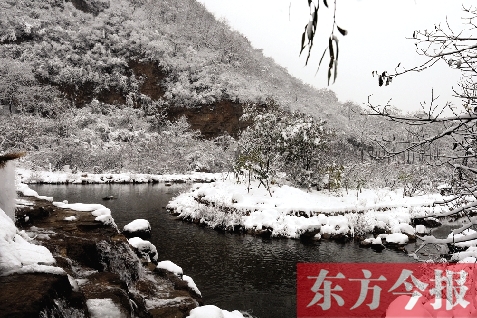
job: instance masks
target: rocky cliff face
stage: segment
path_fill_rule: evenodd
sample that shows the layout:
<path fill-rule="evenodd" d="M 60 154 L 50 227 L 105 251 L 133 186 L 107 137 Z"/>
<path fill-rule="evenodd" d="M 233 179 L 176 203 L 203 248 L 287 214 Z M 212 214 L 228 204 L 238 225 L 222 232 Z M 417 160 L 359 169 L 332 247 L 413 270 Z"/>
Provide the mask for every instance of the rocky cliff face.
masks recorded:
<path fill-rule="evenodd" d="M 97 222 L 91 213 L 59 208 L 47 201 L 34 198 L 24 198 L 22 206 L 17 209 L 17 227 L 24 230 L 40 244 L 48 247 L 57 262 L 56 266 L 62 267 L 68 276 L 43 273 L 14 274 L 0 277 L 0 300 L 0 311 L 4 316 L 29 317 L 45 315 L 59 317 L 89 317 L 94 310 L 101 310 L 101 304 L 110 304 L 123 317 L 186 317 L 191 310 L 203 302 L 201 298 L 181 279 L 174 274 L 161 269 L 156 269 L 153 263 L 143 264 L 132 250 L 125 237 L 118 233 L 117 227 Z M 75 216 L 76 221 L 66 221 L 65 217 Z"/>
<path fill-rule="evenodd" d="M 200 130 L 201 134 L 206 138 L 211 138 L 216 137 L 226 132 L 233 137 L 237 137 L 240 131 L 246 127 L 246 124 L 239 120 L 243 113 L 243 108 L 241 104 L 230 101 L 222 101 L 209 105 L 202 105 L 196 108 L 188 108 L 178 107 L 169 109 L 168 116 L 170 120 L 175 120 L 182 116 L 186 117 L 193 130 Z"/>
<path fill-rule="evenodd" d="M 228 100 L 221 101 L 207 105 L 197 105 L 191 108 L 176 106 L 171 106 L 166 109 L 167 119 L 172 120 L 176 120 L 182 116 L 186 117 L 192 129 L 199 130 L 205 138 L 214 138 L 226 132 L 233 137 L 237 137 L 240 131 L 248 125 L 239 121 L 243 113 L 243 107 L 240 103 Z M 149 61 L 139 61 L 131 60 L 128 64 L 130 74 L 142 79 L 142 83 L 139 88 L 139 92 L 147 96 L 153 100 L 157 100 L 164 97 L 165 91 L 162 85 L 167 75 L 156 63 Z M 123 92 L 114 88 L 107 91 L 102 91 L 95 94 L 95 86 L 91 83 L 86 82 L 78 86 L 63 86 L 58 87 L 72 103 L 79 107 L 82 107 L 90 103 L 94 98 L 100 102 L 113 105 L 118 104 L 126 104 L 126 98 Z"/>
<path fill-rule="evenodd" d="M 110 7 L 110 1 L 108 0 L 70 0 L 76 9 L 80 10 L 87 13 L 90 13 L 96 16 L 101 12 Z"/>

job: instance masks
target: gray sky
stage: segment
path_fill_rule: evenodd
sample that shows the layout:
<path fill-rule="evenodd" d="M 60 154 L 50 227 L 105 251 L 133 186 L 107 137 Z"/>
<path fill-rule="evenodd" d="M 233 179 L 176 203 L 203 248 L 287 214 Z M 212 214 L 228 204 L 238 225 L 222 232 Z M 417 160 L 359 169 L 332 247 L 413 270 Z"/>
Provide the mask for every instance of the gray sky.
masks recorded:
<path fill-rule="evenodd" d="M 430 100 L 432 87 L 442 104 L 452 99 L 455 104 L 460 104 L 459 100 L 452 98 L 452 86 L 456 86 L 460 76 L 459 71 L 450 69 L 442 63 L 423 73 L 410 73 L 397 78 L 387 87 L 378 87 L 376 78 L 371 77 L 372 71 L 392 71 L 400 62 L 403 67 L 412 67 L 423 60 L 414 52 L 414 43 L 405 37 L 411 37 L 414 30 L 430 28 L 448 18 L 452 26 L 461 27 L 461 3 L 473 3 L 469 0 L 337 0 L 337 24 L 350 32 L 346 37 L 340 37 L 339 73 L 336 83 L 329 86 L 342 102 L 350 100 L 360 104 L 366 103 L 368 95 L 373 94 L 372 99 L 373 103 L 385 103 L 392 98 L 392 104 L 406 111 L 420 110 L 419 102 Z M 231 27 L 246 36 L 255 48 L 263 49 L 264 54 L 271 57 L 279 64 L 288 69 L 291 74 L 318 88 L 327 87 L 327 75 L 326 62 L 315 76 L 319 60 L 330 33 L 333 0 L 328 0 L 331 6 L 328 10 L 320 0 L 318 31 L 322 29 L 324 38 L 320 41 L 316 39 L 309 64 L 305 67 L 306 52 L 299 57 L 301 35 L 305 25 L 309 18 L 309 11 L 306 0 L 199 0 L 218 18 L 225 18 Z"/>

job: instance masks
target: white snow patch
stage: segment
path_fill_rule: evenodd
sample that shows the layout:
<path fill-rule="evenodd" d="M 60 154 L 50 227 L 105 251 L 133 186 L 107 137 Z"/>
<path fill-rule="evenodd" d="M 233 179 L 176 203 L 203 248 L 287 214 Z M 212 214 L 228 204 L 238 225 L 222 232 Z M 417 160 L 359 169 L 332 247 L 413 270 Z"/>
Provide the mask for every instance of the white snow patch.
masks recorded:
<path fill-rule="evenodd" d="M 230 312 L 226 310 L 223 310 L 216 306 L 212 305 L 204 305 L 206 306 L 197 307 L 191 310 L 190 315 L 186 318 L 244 318 L 244 316 L 237 310 Z"/>
<path fill-rule="evenodd" d="M 151 227 L 149 221 L 145 219 L 137 219 L 124 226 L 123 231 L 125 231 L 133 233 L 137 231 L 150 231 L 151 229 Z"/>
<path fill-rule="evenodd" d="M 37 270 L 44 272 L 50 270 L 55 273 L 58 273 L 57 267 L 47 266 L 54 264 L 55 260 L 49 250 L 43 246 L 32 244 L 28 235 L 23 231 L 18 231 L 14 224 L 12 219 L 6 215 L 4 211 L 0 209 L 0 275 L 5 275 L 17 272 L 31 272 Z M 44 264 L 39 266 L 38 263 Z"/>
<path fill-rule="evenodd" d="M 75 203 L 69 204 L 61 202 L 53 202 L 53 205 L 65 209 L 69 209 L 82 212 L 92 212 L 96 210 L 107 209 L 107 208 L 100 204 L 93 204 Z"/>
<path fill-rule="evenodd" d="M 21 192 L 24 196 L 29 197 L 34 197 L 52 202 L 53 201 L 53 197 L 43 196 L 37 195 L 39 194 L 35 191 L 29 188 L 27 184 L 21 183 L 20 183 L 16 185 L 16 191 Z"/>
<path fill-rule="evenodd" d="M 105 225 L 110 225 L 116 228 L 117 228 L 117 225 L 116 225 L 112 216 L 108 215 L 100 215 L 95 218 L 95 221 L 101 222 Z"/>
<path fill-rule="evenodd" d="M 72 173 L 70 169 L 67 171 L 36 171 L 20 168 L 15 171 L 22 183 L 50 183 L 54 184 L 67 183 L 75 184 L 90 183 L 100 184 L 109 183 L 130 183 L 173 182 L 177 181 L 196 182 L 200 182 L 202 181 L 209 182 L 223 178 L 225 174 L 219 173 L 190 172 L 186 174 L 170 174 L 166 175 L 126 173 L 109 173 L 97 174 L 81 172 Z"/>
<path fill-rule="evenodd" d="M 428 232 L 427 228 L 423 225 L 416 225 L 416 233 L 420 234 L 424 234 L 428 233 Z"/>
<path fill-rule="evenodd" d="M 459 252 L 452 254 L 452 256 L 451 260 L 454 261 L 462 261 L 467 258 L 477 258 L 477 247 L 471 246 L 465 251 Z"/>
<path fill-rule="evenodd" d="M 201 292 L 200 291 L 197 287 L 194 281 L 190 276 L 184 275 L 183 275 L 182 279 L 187 282 L 188 286 L 197 293 L 197 294 L 201 296 Z"/>
<path fill-rule="evenodd" d="M 180 277 L 181 275 L 182 277 L 183 272 L 182 268 L 171 261 L 167 260 L 166 261 L 162 261 L 157 264 L 157 268 L 159 268 L 164 269 L 173 273 Z"/>
<path fill-rule="evenodd" d="M 69 282 L 74 292 L 75 291 L 77 292 L 80 291 L 78 283 L 72 276 L 68 275 L 67 274 Z"/>
<path fill-rule="evenodd" d="M 150 242 L 146 240 L 144 240 L 138 237 L 133 237 L 128 240 L 129 244 L 140 251 L 140 252 L 148 258 L 151 256 L 148 254 L 154 254 L 153 258 L 152 260 L 148 259 L 148 261 L 153 261 L 157 262 L 158 258 L 157 250 L 155 246 Z"/>
<path fill-rule="evenodd" d="M 470 229 L 466 229 L 461 233 L 456 234 L 450 233 L 447 238 L 451 238 L 453 240 L 460 239 L 464 239 L 466 236 L 477 235 L 475 230 Z M 477 246 L 477 239 L 473 239 L 467 241 L 455 243 L 456 246 L 463 247 L 473 247 Z"/>
<path fill-rule="evenodd" d="M 76 216 L 68 216 L 70 217 L 65 217 L 64 220 L 67 221 L 76 221 L 77 220 Z"/>
<path fill-rule="evenodd" d="M 249 193 L 243 184 L 236 184 L 234 180 L 228 179 L 207 184 L 195 184 L 190 191 L 179 195 L 169 202 L 168 207 L 178 213 L 180 217 L 200 220 L 212 227 L 219 226 L 229 228 L 242 225 L 247 229 L 257 229 L 270 228 L 273 236 L 283 236 L 293 238 L 297 238 L 306 231 L 320 229 L 321 234 L 353 234 L 357 231 L 364 230 L 369 233 L 376 226 L 400 233 L 414 234 L 414 229 L 409 225 L 412 217 L 428 215 L 447 211 L 446 207 L 431 205 L 437 200 L 442 200 L 442 196 L 438 193 L 413 197 L 403 197 L 403 189 L 393 190 L 384 189 L 376 190 L 363 189 L 358 198 L 354 192 L 347 194 L 344 190 L 335 192 L 323 191 L 315 191 L 307 192 L 303 190 L 287 186 L 271 186 L 272 198 L 263 186 L 259 188 L 257 182 L 253 181 Z M 212 203 L 215 207 L 206 206 L 197 201 L 206 201 Z"/>
<path fill-rule="evenodd" d="M 407 244 L 407 243 L 409 239 L 407 235 L 406 234 L 398 233 L 391 233 L 393 234 L 388 234 L 386 237 L 386 242 L 390 243 L 403 244 Z"/>
<path fill-rule="evenodd" d="M 126 317 L 126 315 L 122 313 L 118 305 L 115 304 L 112 299 L 108 298 L 103 299 L 88 299 L 86 302 L 91 318 L 113 318 Z"/>
<path fill-rule="evenodd" d="M 415 233 L 415 231 L 413 227 L 409 224 L 405 223 L 401 223 L 393 227 L 391 230 L 392 233 L 402 233 L 412 235 L 416 234 Z"/>
<path fill-rule="evenodd" d="M 112 218 L 110 209 L 100 204 L 94 204 L 74 203 L 68 204 L 70 203 L 58 202 L 53 202 L 53 205 L 57 206 L 57 207 L 65 209 L 69 209 L 81 212 L 91 212 L 92 215 L 96 217 L 95 221 L 101 222 L 106 225 L 110 225 L 117 229 L 117 225 L 115 223 L 113 218 Z"/>
<path fill-rule="evenodd" d="M 111 214 L 111 212 L 109 208 L 104 207 L 97 209 L 90 213 L 94 216 L 104 216 L 106 215 L 110 216 Z"/>

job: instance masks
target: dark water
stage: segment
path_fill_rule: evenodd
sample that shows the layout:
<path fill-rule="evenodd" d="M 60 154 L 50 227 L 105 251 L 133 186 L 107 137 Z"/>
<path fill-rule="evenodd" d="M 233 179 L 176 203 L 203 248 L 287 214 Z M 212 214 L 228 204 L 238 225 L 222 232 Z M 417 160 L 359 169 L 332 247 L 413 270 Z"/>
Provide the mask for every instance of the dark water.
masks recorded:
<path fill-rule="evenodd" d="M 412 258 L 402 253 L 386 250 L 380 254 L 368 249 L 359 248 L 355 243 L 342 244 L 326 241 L 306 243 L 290 239 L 264 239 L 246 235 L 222 233 L 195 225 L 175 220 L 164 209 L 170 199 L 179 192 L 189 189 L 187 185 L 174 185 L 168 188 L 163 185 L 126 185 L 115 184 L 113 185 L 31 185 L 30 187 L 42 195 L 53 196 L 55 201 L 67 200 L 71 203 L 100 203 L 111 209 L 114 218 L 119 228 L 137 218 L 145 218 L 151 223 L 152 231 L 151 242 L 157 246 L 160 260 L 170 260 L 182 267 L 185 274 L 192 277 L 203 295 L 206 304 L 213 304 L 228 310 L 244 310 L 258 317 L 265 318 L 295 317 L 296 291 L 296 262 L 413 262 Z M 105 201 L 101 198 L 108 195 L 118 196 L 117 200 Z"/>

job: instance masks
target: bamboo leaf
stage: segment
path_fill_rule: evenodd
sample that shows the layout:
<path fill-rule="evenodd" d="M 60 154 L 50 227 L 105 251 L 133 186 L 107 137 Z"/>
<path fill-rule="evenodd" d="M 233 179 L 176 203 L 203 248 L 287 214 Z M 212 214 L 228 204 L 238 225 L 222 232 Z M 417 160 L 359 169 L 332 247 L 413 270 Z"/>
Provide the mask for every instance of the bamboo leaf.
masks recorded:
<path fill-rule="evenodd" d="M 348 31 L 339 27 L 338 25 L 337 27 L 338 31 L 344 36 L 346 36 L 348 33 Z"/>
<path fill-rule="evenodd" d="M 313 23 L 314 22 L 310 21 L 307 26 L 306 30 L 308 39 L 310 41 L 312 40 L 314 35 L 313 28 Z"/>
<path fill-rule="evenodd" d="M 319 64 L 316 72 L 315 75 L 318 73 L 319 69 L 325 55 L 327 50 L 329 49 L 325 48 L 325 50 L 324 50 L 319 62 Z"/>
<path fill-rule="evenodd" d="M 328 48 L 329 50 L 329 54 L 330 60 L 328 70 L 328 86 L 330 81 L 331 75 L 331 70 L 332 70 L 335 58 L 334 57 L 333 40 L 331 36 L 329 39 L 329 44 Z"/>
<path fill-rule="evenodd" d="M 339 59 L 338 58 L 339 53 L 338 42 L 339 41 L 337 37 L 334 34 L 332 38 L 333 40 L 336 44 L 336 49 L 335 60 Z"/>
<path fill-rule="evenodd" d="M 338 39 L 337 37 L 333 35 L 333 39 L 336 45 L 336 51 L 334 65 L 334 79 L 333 83 L 335 83 L 337 76 L 337 68 L 338 64 L 339 50 Z"/>
<path fill-rule="evenodd" d="M 328 6 L 327 0 L 323 0 L 323 4 L 324 3 L 327 8 Z"/>
<path fill-rule="evenodd" d="M 300 54 L 299 55 L 301 56 L 303 49 L 304 51 L 305 45 L 305 37 L 306 31 L 304 31 L 302 35 L 301 46 Z"/>
<path fill-rule="evenodd" d="M 314 25 L 315 33 L 316 31 L 318 19 L 318 7 L 315 6 L 315 9 L 313 14 L 313 18 L 312 20 Z"/>
<path fill-rule="evenodd" d="M 334 63 L 334 79 L 333 83 L 335 83 L 337 77 L 338 71 L 338 59 L 336 59 Z"/>

